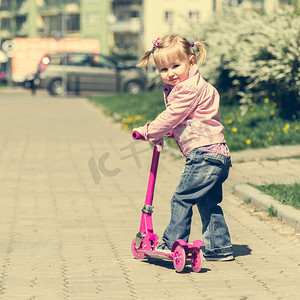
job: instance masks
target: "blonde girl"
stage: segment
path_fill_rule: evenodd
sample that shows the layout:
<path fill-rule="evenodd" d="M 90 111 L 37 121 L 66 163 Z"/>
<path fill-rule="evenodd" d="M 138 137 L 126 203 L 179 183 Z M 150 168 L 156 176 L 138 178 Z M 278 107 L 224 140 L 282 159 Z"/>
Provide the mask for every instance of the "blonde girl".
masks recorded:
<path fill-rule="evenodd" d="M 178 239 L 182 239 L 188 242 L 193 212 L 192 207 L 196 204 L 202 219 L 202 239 L 205 244 L 204 254 L 207 260 L 233 260 L 233 253 L 229 231 L 221 208 L 219 204 L 222 200 L 222 184 L 227 179 L 231 164 L 230 153 L 225 141 L 219 110 L 220 97 L 216 89 L 202 78 L 198 70 L 198 65 L 204 62 L 206 55 L 206 48 L 202 42 L 190 42 L 184 37 L 177 35 L 170 35 L 153 41 L 153 48 L 145 52 L 138 65 L 145 69 L 152 55 L 161 78 L 165 84 L 163 88 L 166 109 L 158 115 L 156 119 L 142 127 L 134 129 L 144 136 L 145 140 L 152 141 L 161 149 L 163 136 L 172 131 L 175 139 L 181 152 L 186 158 L 185 168 L 178 185 L 171 200 L 171 219 L 163 235 L 161 243 L 156 247 L 156 251 L 163 252 L 169 252 L 174 242 Z"/>

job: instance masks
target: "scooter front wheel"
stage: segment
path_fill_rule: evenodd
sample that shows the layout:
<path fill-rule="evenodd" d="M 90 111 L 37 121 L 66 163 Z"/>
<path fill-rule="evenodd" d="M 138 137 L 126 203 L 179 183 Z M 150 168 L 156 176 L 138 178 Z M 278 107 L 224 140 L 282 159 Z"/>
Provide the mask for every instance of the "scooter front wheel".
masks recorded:
<path fill-rule="evenodd" d="M 131 249 L 133 254 L 135 258 L 140 259 L 142 259 L 144 256 L 144 254 L 140 254 L 136 249 L 135 247 L 136 245 L 136 238 L 134 238 L 131 245 Z"/>
<path fill-rule="evenodd" d="M 174 267 L 177 272 L 182 272 L 185 266 L 186 262 L 186 254 L 184 248 L 182 246 L 178 245 L 175 249 L 173 259 L 173 263 Z"/>
<path fill-rule="evenodd" d="M 192 255 L 191 262 L 192 268 L 194 272 L 200 272 L 201 268 L 202 268 L 203 258 L 203 253 L 201 249 L 197 250 L 194 250 L 191 255 Z"/>

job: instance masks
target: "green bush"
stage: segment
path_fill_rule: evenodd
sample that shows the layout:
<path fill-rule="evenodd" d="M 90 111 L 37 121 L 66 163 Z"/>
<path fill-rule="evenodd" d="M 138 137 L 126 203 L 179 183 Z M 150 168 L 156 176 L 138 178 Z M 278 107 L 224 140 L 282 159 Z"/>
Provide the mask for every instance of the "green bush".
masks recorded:
<path fill-rule="evenodd" d="M 300 17 L 290 8 L 272 15 L 261 15 L 254 11 L 241 8 L 232 8 L 217 16 L 208 23 L 194 26 L 189 36 L 189 40 L 204 40 L 207 45 L 208 51 L 207 61 L 200 69 L 202 75 L 218 89 L 225 102 L 231 104 L 239 101 L 243 104 L 256 103 L 267 97 L 277 104 L 283 116 L 289 118 L 299 117 L 300 99 Z"/>

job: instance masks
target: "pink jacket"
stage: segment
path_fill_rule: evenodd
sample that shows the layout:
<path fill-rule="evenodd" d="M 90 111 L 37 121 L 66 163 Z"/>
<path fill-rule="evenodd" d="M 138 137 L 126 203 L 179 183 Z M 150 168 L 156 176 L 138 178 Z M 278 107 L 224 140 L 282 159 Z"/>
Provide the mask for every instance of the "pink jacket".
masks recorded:
<path fill-rule="evenodd" d="M 190 70 L 188 79 L 175 86 L 166 85 L 163 87 L 166 109 L 157 116 L 155 120 L 147 124 L 143 128 L 143 134 L 146 139 L 150 141 L 157 141 L 172 130 L 177 143 L 181 152 L 185 156 L 193 149 L 204 146 L 219 143 L 225 143 L 224 134 L 223 135 L 224 128 L 221 123 L 219 111 L 219 94 L 215 88 L 203 79 L 198 70 L 197 65 L 194 65 Z"/>

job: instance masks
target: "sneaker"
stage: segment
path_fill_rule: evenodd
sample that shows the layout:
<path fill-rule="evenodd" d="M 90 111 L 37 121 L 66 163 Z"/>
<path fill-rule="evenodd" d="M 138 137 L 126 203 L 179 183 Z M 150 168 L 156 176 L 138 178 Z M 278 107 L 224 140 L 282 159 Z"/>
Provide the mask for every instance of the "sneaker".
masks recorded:
<path fill-rule="evenodd" d="M 234 260 L 234 257 L 232 253 L 227 253 L 229 254 L 222 254 L 210 255 L 206 256 L 204 255 L 205 260 L 208 261 L 230 261 Z"/>
<path fill-rule="evenodd" d="M 169 254 L 171 254 L 172 253 L 170 249 L 167 247 L 166 243 L 163 242 L 159 244 L 155 247 L 155 251 L 158 252 Z"/>

